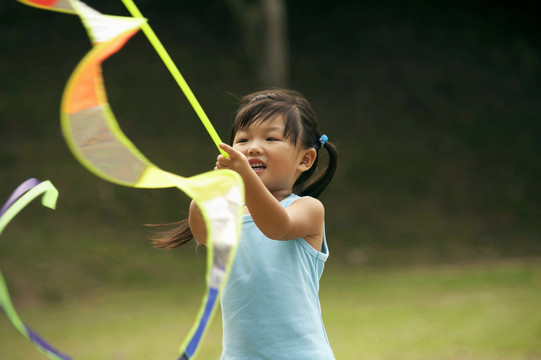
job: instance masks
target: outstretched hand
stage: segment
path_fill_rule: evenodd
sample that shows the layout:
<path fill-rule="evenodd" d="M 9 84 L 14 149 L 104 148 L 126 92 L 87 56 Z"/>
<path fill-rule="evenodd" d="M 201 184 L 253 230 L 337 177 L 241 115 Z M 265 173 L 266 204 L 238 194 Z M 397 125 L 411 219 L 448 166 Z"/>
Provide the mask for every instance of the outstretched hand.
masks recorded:
<path fill-rule="evenodd" d="M 218 155 L 216 164 L 214 169 L 228 169 L 233 170 L 240 174 L 242 177 L 252 171 L 251 167 L 245 155 L 240 152 L 229 145 L 222 143 L 219 147 L 226 152 L 230 156 L 225 158 L 222 154 Z"/>

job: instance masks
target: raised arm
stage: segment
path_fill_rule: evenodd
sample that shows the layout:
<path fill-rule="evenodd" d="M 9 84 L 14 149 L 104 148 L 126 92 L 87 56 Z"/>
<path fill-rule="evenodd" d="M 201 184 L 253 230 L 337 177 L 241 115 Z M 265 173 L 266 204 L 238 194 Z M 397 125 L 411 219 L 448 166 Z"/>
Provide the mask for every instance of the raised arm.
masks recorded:
<path fill-rule="evenodd" d="M 252 169 L 247 159 L 243 154 L 226 144 L 221 144 L 221 148 L 229 154 L 230 158 L 219 156 L 216 168 L 228 168 L 236 171 L 243 177 L 246 195 L 246 205 L 256 225 L 265 236 L 277 240 L 291 240 L 303 237 L 317 250 L 321 250 L 321 245 L 323 230 L 324 208 L 320 201 L 314 198 L 303 198 L 296 201 L 290 206 L 285 209 L 280 203 L 280 194 L 272 194 L 265 186 L 258 176 Z M 290 194 L 283 194 L 284 199 Z"/>

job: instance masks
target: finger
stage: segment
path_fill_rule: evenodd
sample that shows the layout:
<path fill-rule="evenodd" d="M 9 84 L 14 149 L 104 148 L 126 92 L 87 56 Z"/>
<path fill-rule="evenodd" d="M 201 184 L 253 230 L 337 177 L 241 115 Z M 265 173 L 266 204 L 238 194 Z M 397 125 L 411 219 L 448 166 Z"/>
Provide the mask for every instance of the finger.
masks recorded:
<path fill-rule="evenodd" d="M 216 167 L 221 168 L 229 168 L 229 167 L 231 163 L 231 158 L 230 158 L 220 155 L 217 160 L 216 165 Z"/>
<path fill-rule="evenodd" d="M 221 142 L 220 147 L 223 150 L 232 158 L 236 157 L 237 153 L 238 152 L 229 145 Z"/>
<path fill-rule="evenodd" d="M 230 159 L 232 158 L 221 155 L 219 155 L 217 158 L 217 164 L 225 165 L 229 163 L 232 160 Z"/>

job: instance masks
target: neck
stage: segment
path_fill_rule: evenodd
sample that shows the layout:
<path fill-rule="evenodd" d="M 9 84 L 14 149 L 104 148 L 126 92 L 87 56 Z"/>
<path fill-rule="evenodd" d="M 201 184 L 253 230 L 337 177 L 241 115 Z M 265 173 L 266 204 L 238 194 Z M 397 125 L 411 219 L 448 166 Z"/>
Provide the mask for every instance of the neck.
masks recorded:
<path fill-rule="evenodd" d="M 281 201 L 285 199 L 291 195 L 292 194 L 292 190 L 290 189 L 283 189 L 285 190 L 280 190 L 272 192 L 270 193 L 277 199 L 275 200 Z"/>

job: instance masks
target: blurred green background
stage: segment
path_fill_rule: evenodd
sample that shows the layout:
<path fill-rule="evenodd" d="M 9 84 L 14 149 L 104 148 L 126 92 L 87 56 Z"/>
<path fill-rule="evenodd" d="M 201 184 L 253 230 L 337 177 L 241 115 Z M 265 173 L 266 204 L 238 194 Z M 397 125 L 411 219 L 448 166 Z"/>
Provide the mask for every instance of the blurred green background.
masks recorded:
<path fill-rule="evenodd" d="M 534 304 L 539 303 L 541 236 L 540 142 L 541 128 L 541 36 L 538 4 L 532 1 L 376 2 L 287 0 L 285 4 L 285 76 L 277 81 L 261 75 L 260 60 L 265 54 L 260 1 L 204 1 L 141 0 L 137 3 L 174 60 L 222 138 L 227 142 L 238 96 L 279 83 L 303 92 L 312 102 L 323 130 L 340 149 L 340 163 L 335 179 L 321 197 L 327 208 L 326 225 L 331 255 L 322 284 L 322 300 L 329 336 L 340 359 L 358 359 L 361 347 L 368 359 L 496 359 L 502 353 L 506 359 L 541 358 L 541 322 Z M 143 223 L 168 223 L 186 217 L 189 198 L 177 190 L 138 190 L 111 185 L 86 171 L 70 154 L 59 130 L 59 104 L 67 78 L 91 45 L 77 17 L 40 10 L 9 0 L 0 3 L 0 188 L 4 199 L 25 178 L 51 179 L 61 193 L 54 213 L 33 203 L 8 226 L 0 241 L 0 263 L 16 302 L 40 325 L 37 329 L 102 308 L 105 318 L 146 308 L 177 311 L 185 326 L 171 330 L 171 315 L 162 314 L 165 324 L 153 339 L 169 334 L 172 345 L 162 345 L 173 354 L 194 316 L 202 291 L 205 250 L 190 246 L 169 253 L 150 248 Z M 212 169 L 217 151 L 190 106 L 144 36 L 138 33 L 122 50 L 104 63 L 104 75 L 109 101 L 124 132 L 149 159 L 162 168 L 186 177 Z M 35 356 L 16 352 L 31 345 L 13 345 L 17 334 L 0 321 L 0 358 L 27 359 Z M 127 346 L 143 345 L 160 314 L 149 312 L 147 322 L 126 316 L 119 334 L 141 326 L 141 339 L 126 338 Z M 128 15 L 120 2 L 96 0 L 87 3 L 105 14 Z M 97 330 L 84 335 L 70 330 L 82 358 L 94 358 L 80 343 L 104 333 Z M 208 341 L 210 359 L 219 351 L 219 323 Z M 476 315 L 483 319 L 481 328 L 455 324 Z M 95 358 L 124 359 L 128 355 L 108 349 Z M 141 358 L 159 358 L 153 350 L 162 348 L 158 340 Z M 404 323 L 418 326 L 416 334 L 397 326 Z M 484 343 L 507 338 L 499 348 Z M 484 315 L 474 309 L 481 303 L 488 307 Z M 337 312 L 344 298 L 349 312 Z M 447 325 L 437 329 L 426 325 L 435 322 Z M 439 311 L 419 311 L 433 304 Z M 60 314 L 53 322 L 43 314 Z M 78 326 L 59 322 L 72 330 Z M 503 320 L 494 314 L 507 314 Z"/>

